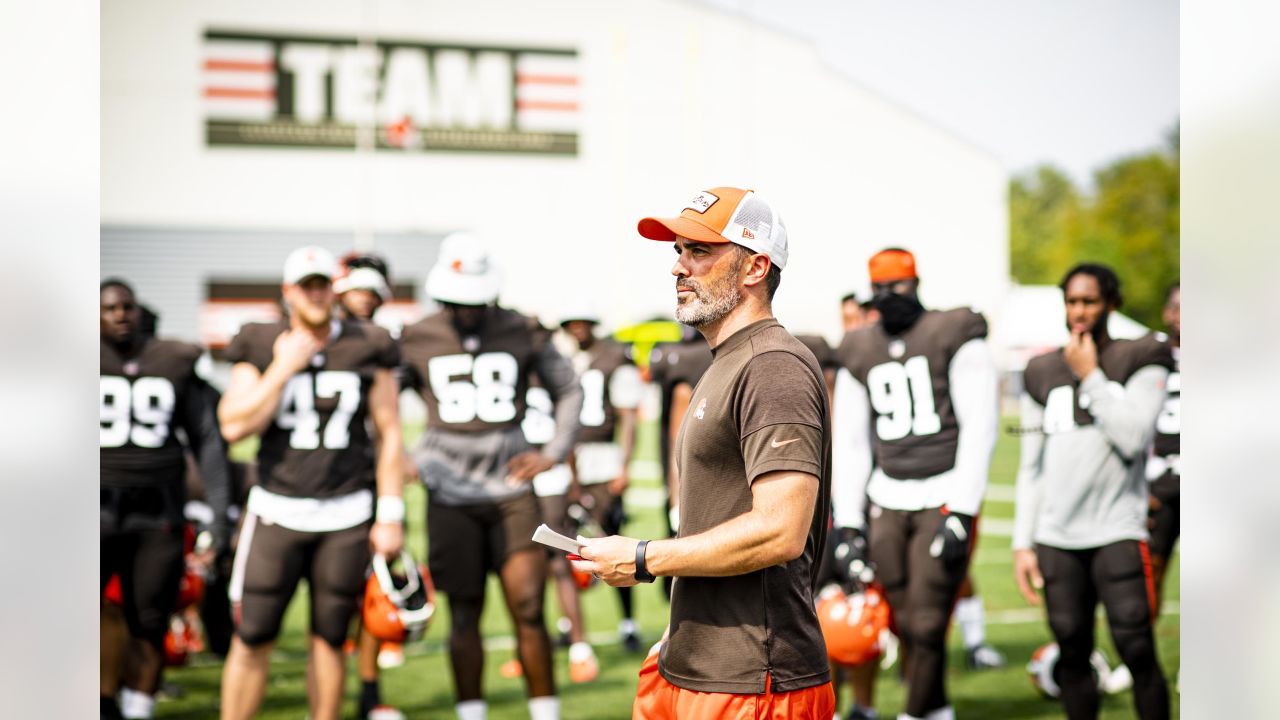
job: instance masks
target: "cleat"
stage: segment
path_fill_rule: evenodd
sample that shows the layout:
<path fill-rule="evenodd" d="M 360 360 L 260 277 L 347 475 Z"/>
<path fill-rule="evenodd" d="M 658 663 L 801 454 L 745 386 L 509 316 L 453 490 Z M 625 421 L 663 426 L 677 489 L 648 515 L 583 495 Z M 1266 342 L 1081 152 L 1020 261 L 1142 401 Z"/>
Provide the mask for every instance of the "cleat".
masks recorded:
<path fill-rule="evenodd" d="M 1106 694 L 1117 694 L 1133 688 L 1133 678 L 1126 665 L 1120 664 L 1115 668 L 1100 682 L 1101 688 Z"/>
<path fill-rule="evenodd" d="M 998 669 L 1006 666 L 1006 661 L 1003 655 L 990 645 L 983 644 L 966 650 L 966 666 L 972 670 Z"/>
<path fill-rule="evenodd" d="M 511 659 L 502 664 L 499 671 L 502 678 L 515 679 L 523 676 L 523 669 L 519 660 L 515 659 Z"/>
<path fill-rule="evenodd" d="M 855 704 L 846 716 L 844 720 L 880 720 L 877 712 L 873 709 L 860 706 Z"/>
<path fill-rule="evenodd" d="M 591 654 L 577 661 L 570 659 L 569 672 L 571 682 L 576 683 L 585 683 L 593 681 L 598 677 L 599 673 L 598 661 L 592 652 Z"/>
<path fill-rule="evenodd" d="M 406 720 L 406 716 L 400 711 L 394 707 L 389 705 L 378 705 L 368 712 L 366 716 L 366 720 Z"/>
<path fill-rule="evenodd" d="M 623 634 L 621 641 L 622 646 L 625 652 L 631 654 L 635 654 L 642 651 L 642 643 L 637 633 L 632 632 Z"/>

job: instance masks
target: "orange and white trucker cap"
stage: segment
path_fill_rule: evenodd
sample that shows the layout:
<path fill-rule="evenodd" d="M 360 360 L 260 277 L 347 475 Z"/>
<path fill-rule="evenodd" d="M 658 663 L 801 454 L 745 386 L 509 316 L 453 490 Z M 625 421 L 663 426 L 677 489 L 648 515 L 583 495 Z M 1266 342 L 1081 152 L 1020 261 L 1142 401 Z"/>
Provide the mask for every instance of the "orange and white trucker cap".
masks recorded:
<path fill-rule="evenodd" d="M 338 264 L 333 254 L 323 248 L 315 246 L 306 246 L 294 250 L 286 259 L 283 270 L 283 282 L 288 285 L 294 285 L 311 276 L 319 276 L 330 280 L 337 274 Z"/>
<path fill-rule="evenodd" d="M 780 216 L 774 208 L 752 190 L 729 187 L 716 187 L 696 194 L 686 205 L 678 217 L 670 218 L 647 217 L 640 220 L 637 227 L 639 234 L 648 239 L 673 242 L 677 235 L 699 242 L 712 243 L 732 242 L 767 256 L 781 270 L 785 267 L 789 251 L 786 228 Z"/>
<path fill-rule="evenodd" d="M 428 274 L 425 284 L 427 295 L 436 301 L 465 305 L 487 305 L 497 299 L 501 283 L 501 277 L 482 240 L 470 233 L 458 232 L 445 237 L 441 244 L 438 259 Z"/>

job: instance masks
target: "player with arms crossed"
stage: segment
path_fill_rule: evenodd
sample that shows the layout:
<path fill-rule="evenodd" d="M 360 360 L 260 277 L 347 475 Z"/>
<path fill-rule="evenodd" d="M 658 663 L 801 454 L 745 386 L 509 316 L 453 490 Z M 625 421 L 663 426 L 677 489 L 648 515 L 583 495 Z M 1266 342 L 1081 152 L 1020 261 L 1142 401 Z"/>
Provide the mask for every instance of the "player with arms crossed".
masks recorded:
<path fill-rule="evenodd" d="M 341 706 L 345 668 L 342 647 L 364 586 L 371 551 L 390 557 L 399 552 L 403 540 L 402 449 L 395 370 L 400 362 L 396 346 L 387 331 L 367 323 L 335 318 L 332 281 L 338 266 L 330 252 L 314 246 L 297 249 L 285 261 L 282 290 L 289 317 L 274 323 L 248 323 L 232 341 L 225 353 L 233 365 L 229 384 L 218 409 L 224 436 L 230 443 L 259 434 L 259 484 L 250 491 L 232 573 L 230 595 L 240 617 L 223 672 L 222 717 L 226 720 L 250 719 L 258 710 L 266 691 L 270 657 L 285 611 L 300 579 L 306 578 L 310 592 L 308 688 L 309 716 L 314 720 L 337 719 Z M 372 420 L 377 442 L 369 436 L 368 421 Z"/>
<path fill-rule="evenodd" d="M 428 426 L 414 457 L 428 490 L 427 517 L 430 571 L 438 589 L 448 597 L 451 623 L 449 646 L 459 720 L 480 720 L 488 714 L 482 691 L 484 656 L 480 627 L 488 572 L 497 572 L 513 623 L 533 720 L 558 718 L 550 639 L 544 623 L 543 600 L 547 571 L 546 551 L 530 539 L 540 522 L 540 510 L 530 484 L 534 477 L 563 461 L 571 449 L 582 405 L 581 389 L 570 365 L 553 347 L 550 333 L 534 319 L 496 306 L 501 277 L 477 238 L 456 233 L 442 242 L 439 259 L 428 275 L 425 291 L 444 309 L 405 328 L 401 337 L 407 384 L 420 392 L 429 410 Z M 538 451 L 530 450 L 522 430 L 530 376 L 535 373 L 554 401 L 555 435 Z"/>
<path fill-rule="evenodd" d="M 1015 577 L 1022 595 L 1033 605 L 1041 602 L 1036 590 L 1042 588 L 1050 627 L 1059 647 L 1058 672 L 1064 711 L 1071 720 L 1097 718 L 1099 711 L 1099 693 L 1090 660 L 1094 647 L 1095 612 L 1099 599 L 1105 608 L 1114 644 L 1132 675 L 1135 708 L 1143 720 L 1167 719 L 1170 713 L 1167 684 L 1156 654 L 1152 626 L 1155 602 L 1146 541 L 1147 489 L 1145 466 L 1157 418 L 1165 400 L 1165 385 L 1173 360 L 1169 347 L 1151 335 L 1137 341 L 1113 340 L 1107 332 L 1107 316 L 1122 305 L 1119 280 L 1109 267 L 1085 262 L 1068 271 L 1061 284 L 1070 339 L 1064 348 L 1036 357 L 1027 364 L 1021 403 L 1022 445 L 1017 485 L 1013 544 Z"/>
<path fill-rule="evenodd" d="M 142 331 L 140 310 L 131 287 L 120 279 L 107 279 L 100 284 L 100 474 L 101 496 L 100 553 L 100 593 L 114 574 L 120 577 L 124 616 L 132 642 L 119 707 L 116 703 L 123 649 L 106 640 L 102 646 L 101 717 L 150 718 L 153 713 L 156 692 L 164 662 L 163 640 L 176 605 L 184 563 L 184 520 L 186 458 L 175 431 L 182 428 L 200 467 L 207 501 L 213 512 L 211 562 L 226 555 L 229 544 L 227 510 L 230 500 L 230 477 L 216 416 L 216 392 L 194 372 L 201 348 L 184 343 L 157 339 Z"/>
<path fill-rule="evenodd" d="M 721 186 L 698 194 L 676 218 L 643 218 L 637 226 L 642 237 L 674 243 L 677 319 L 700 330 L 713 349 L 714 360 L 696 388 L 675 445 L 680 477 L 680 528 L 678 538 L 646 541 L 616 535 L 582 543 L 578 565 L 615 587 L 653 581 L 656 575 L 675 575 L 667 637 L 642 665 L 633 718 L 785 717 L 806 720 L 829 720 L 834 712 L 834 696 L 814 599 L 818 559 L 823 549 L 829 503 L 830 434 L 824 377 L 811 352 L 772 317 L 772 300 L 788 257 L 787 232 L 777 212 L 754 191 Z"/>
<path fill-rule="evenodd" d="M 893 247 L 871 257 L 868 267 L 881 323 L 847 333 L 836 354 L 840 363 L 834 399 L 833 503 L 838 536 L 837 567 L 856 568 L 869 559 L 892 609 L 906 660 L 907 699 L 902 718 L 953 719 L 945 685 L 947 627 L 957 594 L 965 578 L 974 537 L 974 525 L 986 487 L 997 427 L 997 372 L 986 342 L 987 324 L 981 315 L 966 308 L 945 311 L 925 310 L 918 298 L 919 279 L 913 254 Z"/>

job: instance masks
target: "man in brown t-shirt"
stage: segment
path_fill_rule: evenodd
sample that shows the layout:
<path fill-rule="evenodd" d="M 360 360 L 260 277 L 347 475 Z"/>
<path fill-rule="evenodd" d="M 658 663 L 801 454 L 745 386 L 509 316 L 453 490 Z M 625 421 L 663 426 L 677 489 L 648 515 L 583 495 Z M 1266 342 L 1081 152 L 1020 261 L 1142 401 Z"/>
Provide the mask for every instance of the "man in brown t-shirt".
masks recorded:
<path fill-rule="evenodd" d="M 776 211 L 753 191 L 721 186 L 698 194 L 677 218 L 644 218 L 637 227 L 643 237 L 675 243 L 676 319 L 700 330 L 714 351 L 714 361 L 695 389 L 675 447 L 680 483 L 681 524 L 677 538 L 647 541 L 617 536 L 582 541 L 578 566 L 617 587 L 653 580 L 657 574 L 675 576 L 668 635 L 642 667 L 633 718 L 694 718 L 754 715 L 828 720 L 835 710 L 824 644 L 814 608 L 814 586 L 829 506 L 830 431 L 823 375 L 814 355 L 772 318 L 771 302 L 789 253 L 785 229 Z"/>

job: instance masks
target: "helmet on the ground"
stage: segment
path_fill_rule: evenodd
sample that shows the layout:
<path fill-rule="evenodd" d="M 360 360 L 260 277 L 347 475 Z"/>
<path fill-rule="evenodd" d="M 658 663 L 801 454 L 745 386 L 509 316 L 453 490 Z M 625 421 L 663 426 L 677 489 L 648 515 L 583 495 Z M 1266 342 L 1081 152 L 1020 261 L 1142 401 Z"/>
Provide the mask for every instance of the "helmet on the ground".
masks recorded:
<path fill-rule="evenodd" d="M 1031 682 L 1046 698 L 1057 699 L 1061 693 L 1057 665 L 1060 655 L 1060 650 L 1056 641 L 1041 646 L 1034 651 L 1027 668 Z M 1097 685 L 1100 689 L 1105 685 L 1110 669 L 1107 661 L 1100 651 L 1095 650 L 1090 657 L 1090 664 L 1093 669 Z"/>
<path fill-rule="evenodd" d="M 424 634 L 435 609 L 435 591 L 430 576 L 425 567 L 418 567 L 407 552 L 402 552 L 400 556 L 403 573 L 392 573 L 385 557 L 375 554 L 372 561 L 372 572 L 367 582 L 362 611 L 364 626 L 372 636 L 384 641 L 401 642 L 418 639 Z"/>

